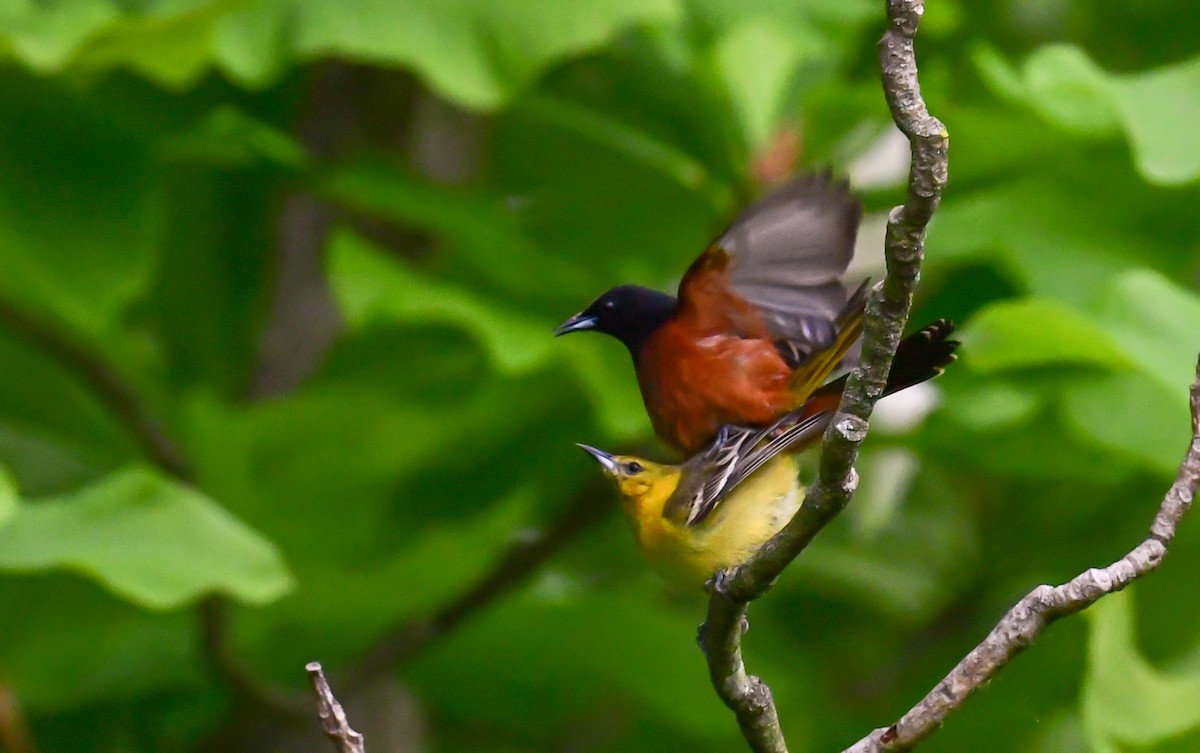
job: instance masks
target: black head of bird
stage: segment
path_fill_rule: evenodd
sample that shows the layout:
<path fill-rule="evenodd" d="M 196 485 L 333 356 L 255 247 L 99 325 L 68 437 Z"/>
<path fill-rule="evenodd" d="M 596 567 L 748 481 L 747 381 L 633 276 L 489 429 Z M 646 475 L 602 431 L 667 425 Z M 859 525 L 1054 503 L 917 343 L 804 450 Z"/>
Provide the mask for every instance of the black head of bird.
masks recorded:
<path fill-rule="evenodd" d="M 609 335 L 621 341 L 635 357 L 646 339 L 674 315 L 676 308 L 676 299 L 671 295 L 637 285 L 622 285 L 611 289 L 600 296 L 581 312 L 570 318 L 554 330 L 555 336 L 587 330 L 592 330 Z"/>

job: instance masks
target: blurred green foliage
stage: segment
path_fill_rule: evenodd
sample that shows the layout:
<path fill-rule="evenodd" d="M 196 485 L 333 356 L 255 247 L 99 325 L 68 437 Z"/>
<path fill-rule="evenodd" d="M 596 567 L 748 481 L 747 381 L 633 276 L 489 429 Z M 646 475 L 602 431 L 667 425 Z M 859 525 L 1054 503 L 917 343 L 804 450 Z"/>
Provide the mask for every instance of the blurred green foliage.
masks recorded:
<path fill-rule="evenodd" d="M 252 680 L 303 693 L 302 664 L 318 658 L 335 672 L 353 665 L 381 634 L 436 612 L 490 570 L 500 554 L 576 500 L 607 505 L 586 488 L 594 471 L 572 442 L 636 448 L 650 438 L 627 357 L 617 343 L 584 336 L 553 341 L 548 330 L 608 286 L 628 280 L 667 288 L 723 221 L 756 191 L 753 167 L 783 134 L 799 135 L 800 168 L 833 165 L 857 178 L 875 226 L 901 197 L 904 161 L 876 156 L 890 129 L 872 45 L 882 31 L 883 3 L 872 0 L 605 0 L 587 3 L 414 0 L 0 0 L 0 687 L 19 699 L 40 751 L 316 749 L 245 731 L 271 718 L 239 697 L 206 657 L 199 614 L 206 593 L 229 597 L 228 648 Z M 938 382 L 941 405 L 918 429 L 869 439 L 859 498 L 753 610 L 747 660 L 773 686 L 792 751 L 837 750 L 907 709 L 1028 589 L 1115 559 L 1141 537 L 1187 443 L 1187 389 L 1200 341 L 1200 16 L 1186 0 L 1119 2 L 930 0 L 917 44 L 925 98 L 952 134 L 951 181 L 932 227 L 916 322 L 947 315 L 964 324 L 963 360 Z M 642 566 L 621 523 L 611 514 L 503 596 L 388 675 L 409 701 L 406 733 L 368 738 L 369 750 L 741 750 L 734 720 L 713 695 L 693 637 L 702 602 L 667 596 Z M 1200 611 L 1194 593 L 1200 534 L 1186 524 L 1160 574 L 1049 633 L 922 747 L 930 751 L 1187 751 L 1200 746 Z M 194 484 L 154 468 L 127 414 L 96 389 L 96 365 L 117 376 L 184 454 Z M 393 709 L 356 704 L 350 712 L 368 730 Z"/>

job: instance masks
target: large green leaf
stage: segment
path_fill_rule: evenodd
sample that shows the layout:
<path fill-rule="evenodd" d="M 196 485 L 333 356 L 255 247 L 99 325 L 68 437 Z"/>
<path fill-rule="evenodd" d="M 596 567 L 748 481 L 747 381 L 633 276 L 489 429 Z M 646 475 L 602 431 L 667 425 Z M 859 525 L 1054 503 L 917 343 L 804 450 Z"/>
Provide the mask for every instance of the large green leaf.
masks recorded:
<path fill-rule="evenodd" d="M 7 686 L 16 690 L 30 715 L 54 714 L 79 706 L 128 703 L 146 695 L 201 687 L 202 678 L 194 613 L 184 609 L 169 613 L 150 612 L 116 597 L 98 585 L 62 571 L 37 575 L 4 574 L 0 579 L 0 608 L 5 616 L 0 622 L 0 671 Z"/>
<path fill-rule="evenodd" d="M 544 362 L 555 342 L 549 333 L 553 323 L 532 321 L 517 312 L 506 312 L 493 306 L 468 291 L 446 285 L 389 260 L 381 254 L 375 253 L 355 234 L 340 231 L 332 240 L 330 264 L 340 307 L 351 326 L 360 327 L 374 319 L 380 318 L 419 323 L 447 323 L 462 328 L 478 337 L 498 368 L 508 373 L 520 373 Z"/>
<path fill-rule="evenodd" d="M 181 86 L 193 83 L 208 66 L 213 53 L 213 38 L 216 22 L 232 11 L 252 5 L 254 0 L 151 0 L 134 9 L 116 0 L 77 0 L 58 4 L 25 3 L 23 8 L 10 7 L 2 39 L 8 43 L 9 52 L 30 68 L 44 73 L 57 72 L 65 68 L 98 69 L 125 67 L 166 85 Z"/>
<path fill-rule="evenodd" d="M 1189 183 L 1200 177 L 1200 131 L 1191 126 L 1200 116 L 1200 58 L 1140 73 L 1117 75 L 1101 70 L 1081 48 L 1057 44 L 1040 49 L 1026 60 L 1020 73 L 1013 72 L 994 52 L 977 55 L 977 64 L 997 90 L 1034 108 L 1050 121 L 1075 130 L 1095 134 L 1107 134 L 1121 128 L 1131 144 L 1139 170 L 1149 181 L 1170 185 Z"/>
<path fill-rule="evenodd" d="M 1120 125 L 1112 105 L 1107 74 L 1099 68 L 1078 48 L 1064 45 L 1045 47 L 1030 55 L 1019 72 L 1012 69 L 996 51 L 987 48 L 977 51 L 975 61 L 988 82 L 1000 93 L 1037 111 L 1045 117 L 1084 134 L 1103 135 L 1115 132 Z"/>
<path fill-rule="evenodd" d="M 1200 174 L 1200 130 L 1189 126 L 1200 118 L 1200 57 L 1180 64 L 1118 79 L 1114 89 L 1114 101 L 1133 147 L 1139 168 L 1149 180 L 1169 185 L 1193 182 Z"/>
<path fill-rule="evenodd" d="M 288 3 L 294 15 L 286 22 L 296 32 L 292 44 L 303 57 L 336 54 L 414 68 L 442 93 L 474 108 L 494 108 L 554 60 L 600 45 L 630 23 L 667 22 L 679 13 L 674 0 L 602 0 L 582 5 L 544 0 L 519 3 L 496 3 L 482 0 L 448 3 L 429 0 L 401 5 L 382 4 L 365 0 L 333 5 L 317 0 L 294 0 Z"/>
<path fill-rule="evenodd" d="M 789 84 L 798 64 L 805 55 L 819 54 L 821 46 L 812 42 L 804 44 L 812 38 L 781 29 L 767 18 L 746 18 L 723 34 L 716 47 L 714 56 L 718 73 L 738 114 L 748 147 L 753 150 L 765 144 L 773 134 L 782 105 L 789 93 Z"/>
<path fill-rule="evenodd" d="M 291 587 L 291 577 L 276 548 L 202 494 L 142 468 L 129 468 L 73 494 L 23 503 L 0 529 L 0 569 L 12 572 L 39 572 L 58 569 L 74 570 L 99 581 L 119 595 L 148 608 L 167 609 L 180 606 L 207 592 L 221 592 L 248 603 L 263 604 L 278 598 Z"/>
<path fill-rule="evenodd" d="M 190 86 L 214 63 L 247 84 L 262 85 L 277 77 L 292 61 L 337 56 L 414 69 L 445 95 L 475 108 L 495 108 L 557 60 L 598 47 L 629 25 L 671 22 L 680 14 L 676 0 L 605 0 L 582 6 L 545 1 L 510 4 L 479 1 L 445 3 L 434 0 L 396 4 L 360 0 L 334 5 L 314 0 L 159 0 L 131 6 L 116 0 L 78 0 L 46 6 L 37 3 L 7 4 L 0 13 L 0 48 L 38 72 L 124 67 L 170 87 Z"/>
<path fill-rule="evenodd" d="M 1040 299 L 998 303 L 984 309 L 965 332 L 971 355 L 968 361 L 975 369 L 987 373 L 1004 369 L 1052 365 L 1085 365 L 1099 368 L 1085 377 L 1064 383 L 1062 403 L 1072 428 L 1084 438 L 1106 449 L 1124 454 L 1166 475 L 1173 472 L 1184 446 L 1188 428 L 1187 389 L 1194 375 L 1196 354 L 1200 347 L 1200 300 L 1156 273 L 1145 270 L 1130 270 L 1116 279 L 1090 315 Z"/>
<path fill-rule="evenodd" d="M 1114 753 L 1139 751 L 1200 728 L 1200 673 L 1193 667 L 1187 672 L 1165 672 L 1151 665 L 1138 650 L 1134 626 L 1133 595 L 1129 591 L 1107 597 L 1089 610 L 1088 671 L 1081 703 L 1086 732 L 1094 750 L 1100 753 Z"/>
<path fill-rule="evenodd" d="M 1076 430 L 1088 441 L 1132 458 L 1167 477 L 1174 473 L 1186 448 L 1190 434 L 1185 385 L 1169 391 L 1156 381 L 1132 372 L 1097 375 L 1081 381 L 1063 396 L 1066 415 Z"/>
<path fill-rule="evenodd" d="M 1117 279 L 1099 306 L 1098 318 L 1113 338 L 1146 375 L 1154 379 L 1165 389 L 1175 394 L 1179 405 L 1186 405 L 1186 388 L 1194 379 L 1197 357 L 1200 352 L 1200 296 L 1177 285 L 1158 273 L 1143 269 L 1131 269 Z"/>
<path fill-rule="evenodd" d="M 998 302 L 982 310 L 962 335 L 970 353 L 969 363 L 972 368 L 984 372 L 1059 364 L 1079 364 L 1115 368 L 1131 367 L 1132 362 L 1099 324 L 1065 306 L 1041 299 Z"/>
<path fill-rule="evenodd" d="M 1193 381 L 1200 344 L 1200 299 L 1158 274 L 1144 270 L 1131 270 L 1117 280 L 1099 308 L 1098 321 L 1126 356 L 1134 371 L 1094 376 L 1069 390 L 1064 397 L 1068 417 L 1085 436 L 1103 446 L 1134 456 L 1165 476 L 1173 474 L 1189 437 L 1188 385 Z"/>
<path fill-rule="evenodd" d="M 627 357 L 614 345 L 607 356 L 596 356 L 601 344 L 595 340 L 556 340 L 551 333 L 555 320 L 537 318 L 499 304 L 461 286 L 449 284 L 423 274 L 401 262 L 391 261 L 356 234 L 344 231 L 335 235 L 329 253 L 334 287 L 341 309 L 352 326 L 361 327 L 373 321 L 390 321 L 398 323 L 451 325 L 473 335 L 489 355 L 496 369 L 505 374 L 520 374 L 555 363 L 570 363 L 596 403 L 602 423 L 618 436 L 644 431 L 645 422 L 636 394 L 636 385 L 624 363 Z M 619 358 L 620 367 L 610 363 Z"/>
<path fill-rule="evenodd" d="M 93 337 L 110 329 L 124 306 L 146 288 L 155 262 L 155 242 L 160 220 L 156 199 L 158 171 L 148 146 L 140 136 L 117 124 L 82 98 L 60 86 L 36 87 L 32 81 L 10 75 L 0 78 L 0 96 L 6 104 L 0 110 L 0 187 L 0 294 L 37 313 L 48 314 Z"/>
<path fill-rule="evenodd" d="M 1113 282 L 1133 265 L 1167 268 L 1177 251 L 1160 243 L 1127 211 L 1131 198 L 1104 186 L 1077 185 L 1076 177 L 1033 174 L 968 193 L 939 211 L 930 229 L 930 248 L 954 260 L 991 262 L 1001 269 L 1004 275 L 1032 295 L 1066 302 L 1077 308 L 1092 306 L 1108 293 Z"/>
<path fill-rule="evenodd" d="M 434 183 L 378 160 L 356 160 L 316 179 L 316 186 L 323 196 L 354 211 L 382 215 L 390 221 L 433 236 L 442 253 L 437 255 L 437 270 L 443 276 L 482 287 L 493 297 L 526 308 L 558 312 L 577 304 L 577 299 L 590 293 L 591 281 L 584 267 L 558 250 L 547 248 L 531 239 L 519 212 L 499 192 L 466 191 Z M 555 285 L 545 284 L 551 278 Z"/>

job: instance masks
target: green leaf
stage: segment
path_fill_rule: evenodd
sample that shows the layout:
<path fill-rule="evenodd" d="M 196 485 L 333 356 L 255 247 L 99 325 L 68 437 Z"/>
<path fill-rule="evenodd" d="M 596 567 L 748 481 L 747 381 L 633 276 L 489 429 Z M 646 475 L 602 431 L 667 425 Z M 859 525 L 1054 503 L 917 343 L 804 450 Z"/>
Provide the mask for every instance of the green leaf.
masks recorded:
<path fill-rule="evenodd" d="M 15 481 L 4 467 L 0 465 L 0 528 L 17 513 L 18 503 L 17 489 Z"/>
<path fill-rule="evenodd" d="M 1132 591 L 1127 591 L 1106 597 L 1086 612 L 1089 624 L 1088 667 L 1081 703 L 1085 728 L 1094 750 L 1104 753 L 1139 750 L 1200 728 L 1200 672 L 1168 673 L 1154 667 L 1139 653 L 1135 635 Z"/>
<path fill-rule="evenodd" d="M 1107 449 L 1129 457 L 1168 477 L 1173 475 L 1187 446 L 1190 424 L 1186 397 L 1188 389 L 1184 385 L 1172 391 L 1155 381 L 1140 375 L 1125 373 L 1095 375 L 1064 393 L 1063 398 L 1066 415 L 1078 433 L 1091 442 Z"/>
<path fill-rule="evenodd" d="M 167 613 L 150 612 L 117 598 L 95 583 L 61 572 L 33 576 L 0 576 L 0 609 L 6 617 L 0 621 L 0 671 L 8 687 L 16 689 L 27 712 L 37 716 L 84 706 L 127 703 L 148 695 L 197 688 L 204 682 L 204 662 L 198 654 L 195 614 L 186 610 Z M 40 750 L 50 742 L 39 736 Z"/>
<path fill-rule="evenodd" d="M 1055 364 L 1105 366 L 1110 373 L 1090 373 L 1068 383 L 1060 391 L 1062 404 L 1073 431 L 1083 439 L 1167 475 L 1174 472 L 1186 439 L 1188 422 L 1187 387 L 1193 379 L 1195 353 L 1200 347 L 1200 300 L 1153 271 L 1133 269 L 1120 276 L 1100 298 L 1094 318 L 1040 298 L 993 304 L 982 311 L 967 330 L 968 362 L 979 372 L 989 373 L 1004 369 Z M 986 401 L 977 405 L 973 403 L 958 414 L 969 421 L 981 410 L 991 410 Z"/>
<path fill-rule="evenodd" d="M 729 212 L 735 200 L 730 188 L 715 178 L 703 163 L 671 144 L 607 114 L 561 98 L 534 95 L 521 99 L 521 115 L 592 141 L 631 161 L 652 169 L 671 179 L 684 188 L 703 194 L 716 212 Z M 748 118 L 769 118 L 774 113 L 742 113 Z M 770 105 L 757 102 L 745 103 L 747 107 L 765 107 Z M 752 124 L 742 123 L 748 127 L 762 126 L 757 122 Z"/>
<path fill-rule="evenodd" d="M 618 344 L 598 342 L 600 338 L 559 340 L 551 336 L 553 322 L 511 310 L 464 287 L 442 281 L 385 257 L 359 236 L 348 231 L 340 231 L 332 239 L 329 262 L 335 294 L 341 309 L 351 326 L 360 328 L 373 321 L 431 325 L 451 325 L 468 333 L 486 350 L 494 367 L 504 375 L 522 374 L 563 361 L 570 364 L 592 397 L 602 423 L 614 436 L 627 437 L 645 430 L 646 424 L 626 354 Z"/>
<path fill-rule="evenodd" d="M 1067 45 L 1052 45 L 1037 50 L 1026 60 L 1019 75 L 992 49 L 982 49 L 975 54 L 975 61 L 986 79 L 997 92 L 1032 107 L 1044 117 L 1065 127 L 1084 133 L 1102 135 L 1116 132 L 1119 124 L 1109 89 L 1110 81 L 1107 74 L 1093 63 L 1083 51 L 1076 47 Z"/>
<path fill-rule="evenodd" d="M 1056 44 L 1036 51 L 1025 61 L 1019 76 L 994 52 L 984 51 L 975 56 L 976 64 L 996 92 L 1033 108 L 1047 120 L 1074 131 L 1102 136 L 1121 130 L 1131 144 L 1138 169 L 1147 180 L 1170 186 L 1192 182 L 1200 175 L 1200 130 L 1192 126 L 1200 119 L 1200 58 L 1136 74 L 1115 75 L 1102 70 L 1078 47 Z"/>
<path fill-rule="evenodd" d="M 1036 393 L 992 378 L 985 384 L 980 385 L 971 391 L 968 399 L 957 400 L 952 418 L 975 431 L 988 431 L 1013 426 L 1029 419 L 1043 406 L 1042 397 Z"/>
<path fill-rule="evenodd" d="M 5 178 L 0 184 L 0 294 L 34 311 L 48 312 L 77 330 L 93 336 L 111 327 L 124 306 L 147 286 L 155 262 L 155 243 L 160 217 L 156 203 L 157 170 L 147 145 L 136 135 L 115 124 L 95 106 L 56 86 L 39 87 L 10 77 L 0 80 L 0 174 Z"/>
<path fill-rule="evenodd" d="M 1099 322 L 1138 373 L 1094 375 L 1065 392 L 1064 398 L 1067 414 L 1078 431 L 1098 445 L 1129 455 L 1166 476 L 1173 475 L 1189 436 L 1188 386 L 1194 378 L 1196 353 L 1200 348 L 1200 299 L 1154 272 L 1134 269 L 1118 278 L 1100 305 Z"/>
<path fill-rule="evenodd" d="M 395 263 L 373 250 L 359 235 L 340 230 L 331 241 L 329 262 L 335 293 L 341 309 L 351 326 L 360 327 L 373 320 L 449 324 L 459 327 L 475 336 L 501 371 L 508 373 L 523 373 L 544 362 L 555 342 L 550 333 L 553 324 L 529 319 L 516 312 L 504 311 L 464 289 L 452 286 L 420 273 L 402 263 Z"/>
<path fill-rule="evenodd" d="M 8 42 L 13 55 L 27 66 L 41 73 L 54 73 L 70 67 L 81 71 L 124 67 L 166 86 L 181 87 L 194 83 L 207 68 L 213 55 L 213 33 L 216 24 L 229 13 L 253 5 L 253 0 L 150 0 L 135 7 L 113 0 L 76 0 L 56 4 L 28 3 L 23 10 L 9 10 L 0 38 Z"/>
<path fill-rule="evenodd" d="M 1162 387 L 1177 395 L 1179 405 L 1186 406 L 1188 385 L 1194 380 L 1197 354 L 1200 350 L 1200 297 L 1180 287 L 1158 273 L 1143 269 L 1131 269 L 1115 281 L 1108 295 L 1102 298 L 1099 316 L 1106 330 L 1145 374 L 1157 380 Z"/>
<path fill-rule="evenodd" d="M 754 149 L 766 143 L 773 134 L 780 109 L 789 92 L 792 75 L 801 59 L 818 51 L 815 45 L 806 50 L 802 46 L 807 37 L 792 30 L 783 30 L 769 18 L 744 18 L 723 34 L 716 47 L 714 55 L 718 73 L 739 116 L 747 147 Z"/>
<path fill-rule="evenodd" d="M 119 13 L 115 5 L 107 0 L 77 0 L 73 2 L 49 4 L 25 3 L 22 9 L 10 3 L 4 6 L 0 19 L 4 42 L 13 55 L 35 70 L 46 73 L 53 71 L 64 65 L 89 36 L 118 18 Z"/>
<path fill-rule="evenodd" d="M 1138 168 L 1149 181 L 1170 185 L 1194 182 L 1200 174 L 1200 129 L 1194 126 L 1200 119 L 1200 57 L 1187 62 L 1133 76 L 1120 77 L 1114 86 L 1114 101 L 1133 147 Z"/>
<path fill-rule="evenodd" d="M 1131 362 L 1110 335 L 1100 326 L 1088 318 L 1067 307 L 1042 299 L 997 302 L 982 310 L 963 332 L 964 351 L 970 355 L 964 361 L 979 372 L 989 373 L 1006 369 L 1068 364 L 1092 365 L 1118 369 L 1130 366 Z"/>
<path fill-rule="evenodd" d="M 557 60 L 598 47 L 629 25 L 672 22 L 680 12 L 675 0 L 601 0 L 583 5 L 542 0 L 517 3 L 498 3 L 482 0 L 449 3 L 432 0 L 395 4 L 361 0 L 332 4 L 319 0 L 266 0 L 251 9 L 227 19 L 218 33 L 219 53 L 229 70 L 252 80 L 263 80 L 275 70 L 271 56 L 261 54 L 263 46 L 282 46 L 303 59 L 337 56 L 412 69 L 443 95 L 471 108 L 494 109 Z"/>
<path fill-rule="evenodd" d="M 245 84 L 261 86 L 276 78 L 293 59 L 309 60 L 333 56 L 411 68 L 444 95 L 472 108 L 493 109 L 557 61 L 599 47 L 628 26 L 671 22 L 680 15 L 677 0 L 601 0 L 583 5 L 545 1 L 500 4 L 483 0 L 449 3 L 430 0 L 398 4 L 359 0 L 333 5 L 317 0 L 158 0 L 135 5 L 111 0 L 75 0 L 71 2 L 0 8 L 0 47 L 42 74 L 71 68 L 90 70 L 125 67 L 173 89 L 191 86 L 214 63 Z"/>
<path fill-rule="evenodd" d="M 227 169 L 246 167 L 259 159 L 298 171 L 309 166 L 309 156 L 304 147 L 288 134 L 231 105 L 221 105 L 214 109 L 187 130 L 173 136 L 162 145 L 162 153 L 170 159 L 194 161 L 217 165 Z"/>
<path fill-rule="evenodd" d="M 376 159 L 354 161 L 316 179 L 317 190 L 324 196 L 354 211 L 381 214 L 403 226 L 433 234 L 448 250 L 445 266 L 439 270 L 446 277 L 482 285 L 490 296 L 528 307 L 551 309 L 564 316 L 563 309 L 579 305 L 579 298 L 591 294 L 594 281 L 581 265 L 529 239 L 520 219 L 499 193 L 467 191 L 434 183 Z M 553 286 L 544 284 L 550 278 L 556 282 Z"/>
<path fill-rule="evenodd" d="M 117 473 L 76 493 L 22 504 L 8 523 L 0 529 L 0 571 L 38 572 L 56 569 L 74 570 L 95 579 L 116 593 L 149 609 L 169 609 L 188 603 L 204 593 L 219 591 L 247 603 L 262 604 L 276 599 L 291 589 L 291 578 L 276 548 L 201 493 L 139 467 Z"/>
<path fill-rule="evenodd" d="M 180 89 L 193 85 L 205 73 L 213 56 L 213 35 L 217 24 L 231 12 L 255 5 L 253 0 L 158 0 L 147 3 L 138 13 L 124 12 L 128 4 L 118 4 L 121 12 L 95 31 L 75 52 L 69 64 L 84 69 L 126 68 L 166 87 Z"/>
<path fill-rule="evenodd" d="M 1104 188 L 1090 194 L 1083 188 L 1065 192 L 1053 176 L 1036 177 L 1025 177 L 968 195 L 938 211 L 930 230 L 930 245 L 955 260 L 982 259 L 995 263 L 1030 295 L 1063 301 L 1083 309 L 1108 292 L 1115 279 L 1134 265 L 1163 264 L 1164 251 L 1129 217 L 1128 198 Z"/>

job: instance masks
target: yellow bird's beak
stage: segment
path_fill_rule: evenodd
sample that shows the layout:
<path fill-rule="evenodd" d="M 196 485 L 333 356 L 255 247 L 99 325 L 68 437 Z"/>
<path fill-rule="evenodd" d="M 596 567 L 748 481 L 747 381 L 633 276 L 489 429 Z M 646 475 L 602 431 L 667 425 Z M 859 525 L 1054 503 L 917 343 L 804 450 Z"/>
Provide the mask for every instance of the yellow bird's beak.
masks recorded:
<path fill-rule="evenodd" d="M 613 476 L 616 474 L 618 465 L 616 460 L 613 455 L 591 446 L 577 442 L 578 446 L 593 457 L 602 467 L 606 474 Z"/>

